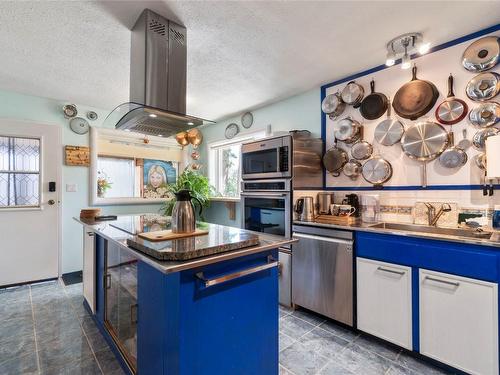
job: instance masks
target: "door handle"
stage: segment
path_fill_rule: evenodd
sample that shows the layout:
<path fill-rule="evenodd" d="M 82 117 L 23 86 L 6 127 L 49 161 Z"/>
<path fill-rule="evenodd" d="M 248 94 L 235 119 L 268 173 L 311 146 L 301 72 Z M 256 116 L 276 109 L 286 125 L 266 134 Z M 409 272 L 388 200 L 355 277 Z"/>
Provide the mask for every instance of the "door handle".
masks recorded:
<path fill-rule="evenodd" d="M 403 276 L 406 273 L 403 271 L 398 271 L 389 269 L 382 267 L 378 266 L 380 267 L 377 267 L 377 270 L 381 271 L 395 274 Z"/>
<path fill-rule="evenodd" d="M 51 199 L 49 200 L 48 201 L 49 206 L 50 205 L 54 205 L 56 203 L 55 200 Z"/>

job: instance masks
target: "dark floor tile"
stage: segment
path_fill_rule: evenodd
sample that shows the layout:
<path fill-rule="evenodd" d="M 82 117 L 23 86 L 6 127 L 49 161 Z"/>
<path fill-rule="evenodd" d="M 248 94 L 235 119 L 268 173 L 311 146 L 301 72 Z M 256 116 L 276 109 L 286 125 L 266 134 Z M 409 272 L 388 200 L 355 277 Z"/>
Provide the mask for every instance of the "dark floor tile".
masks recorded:
<path fill-rule="evenodd" d="M 385 373 L 391 366 L 392 362 L 387 359 L 376 354 L 364 348 L 354 344 L 350 344 L 340 355 L 334 359 L 342 366 L 355 374 L 374 375 L 380 375 Z"/>
<path fill-rule="evenodd" d="M 281 333 L 279 335 L 279 350 L 280 352 L 288 347 L 293 344 L 296 340 L 285 334 Z"/>
<path fill-rule="evenodd" d="M 99 330 L 96 324 L 93 319 L 90 315 L 87 315 L 81 320 L 81 324 L 83 328 L 83 329 L 87 335 L 92 334 L 99 332 Z"/>
<path fill-rule="evenodd" d="M 293 316 L 294 315 L 290 315 L 285 317 L 279 321 L 279 326 L 280 332 L 285 334 L 295 339 L 297 339 L 309 331 L 314 329 L 314 325 L 313 325 Z"/>
<path fill-rule="evenodd" d="M 286 368 L 292 370 L 294 374 L 300 375 L 311 374 L 316 374 L 328 361 L 328 359 L 320 355 L 314 351 L 306 348 L 298 342 L 297 342 L 284 350 L 280 353 L 280 364 Z"/>
<path fill-rule="evenodd" d="M 118 361 L 115 357 L 112 351 L 108 348 L 101 351 L 94 353 L 102 370 L 105 375 L 110 374 L 119 374 L 124 373 Z"/>
<path fill-rule="evenodd" d="M 72 337 L 78 338 L 83 336 L 83 332 L 79 323 L 76 318 L 68 318 L 66 319 L 56 319 L 52 321 L 36 321 L 35 323 L 37 339 L 40 344 L 44 344 L 58 339 L 63 342 L 70 341 Z"/>
<path fill-rule="evenodd" d="M 408 354 L 403 352 L 398 358 L 396 362 L 400 365 L 413 371 L 420 374 L 433 375 L 448 374 L 452 373 L 437 367 L 420 359 L 418 359 Z"/>
<path fill-rule="evenodd" d="M 83 286 L 80 282 L 79 284 L 75 284 L 67 286 L 65 288 L 66 293 L 70 296 L 74 295 L 78 295 L 82 296 L 83 294 Z"/>
<path fill-rule="evenodd" d="M 70 303 L 75 307 L 83 304 L 84 299 L 82 295 L 69 295 L 67 297 Z"/>
<path fill-rule="evenodd" d="M 286 316 L 291 314 L 293 311 L 293 309 L 280 305 L 279 306 L 279 317 L 282 318 Z"/>
<path fill-rule="evenodd" d="M 330 359 L 334 357 L 340 353 L 350 342 L 329 332 L 319 328 L 316 328 L 311 331 L 300 338 L 299 342 L 307 349 L 315 352 Z"/>
<path fill-rule="evenodd" d="M 393 361 L 396 359 L 401 350 L 395 346 L 389 344 L 368 336 L 361 335 L 355 339 L 354 343 L 364 348 L 382 356 Z"/>
<path fill-rule="evenodd" d="M 0 374 L 5 375 L 17 375 L 24 374 L 22 375 L 34 374 L 38 374 L 38 370 L 36 354 L 34 351 L 25 354 L 25 355 L 11 359 L 6 361 L 0 362 Z"/>
<path fill-rule="evenodd" d="M 34 330 L 34 326 L 33 321 L 31 317 L 22 317 L 20 318 L 14 318 L 7 320 L 1 322 L 0 327 L 0 343 L 11 338 L 13 336 L 24 336 L 28 335 L 33 334 Z"/>
<path fill-rule="evenodd" d="M 2 322 L 11 319 L 32 319 L 32 307 L 30 302 L 21 302 L 5 303 L 0 294 L 0 322 Z"/>
<path fill-rule="evenodd" d="M 86 357 L 73 360 L 58 366 L 57 365 L 43 370 L 41 372 L 42 375 L 96 375 L 102 373 L 93 355 L 91 355 Z"/>
<path fill-rule="evenodd" d="M 316 314 L 307 310 L 303 309 L 298 309 L 293 312 L 294 316 L 306 321 L 311 324 L 316 325 L 318 325 L 326 321 L 326 318 L 318 314 Z"/>
<path fill-rule="evenodd" d="M 81 333 L 71 333 L 66 336 L 57 336 L 52 340 L 39 345 L 39 351 L 40 365 L 42 370 L 45 371 L 50 368 L 60 367 L 64 364 L 73 361 L 86 358 L 92 354 L 90 347 L 85 336 Z"/>
<path fill-rule="evenodd" d="M 341 365 L 339 364 L 337 360 L 334 359 L 329 361 L 325 367 L 317 374 L 320 375 L 354 375 L 354 373 L 345 368 Z"/>
<path fill-rule="evenodd" d="M 87 337 L 91 347 L 94 352 L 100 351 L 108 347 L 108 346 L 107 342 L 99 331 L 88 334 L 86 334 Z"/>
<path fill-rule="evenodd" d="M 9 360 L 22 357 L 28 353 L 35 352 L 36 348 L 34 332 L 29 333 L 31 334 L 23 335 L 17 335 L 17 334 L 7 337 L 0 337 L 0 363 Z"/>
<path fill-rule="evenodd" d="M 419 373 L 413 371 L 398 364 L 393 364 L 389 369 L 386 374 L 389 375 L 419 375 Z"/>
<path fill-rule="evenodd" d="M 279 368 L 279 375 L 294 375 L 293 373 L 284 367 L 280 365 Z"/>
<path fill-rule="evenodd" d="M 30 290 L 29 285 L 23 285 L 23 286 L 8 288 L 0 289 L 0 301 L 2 301 L 2 305 L 16 304 L 23 303 L 30 303 Z"/>
<path fill-rule="evenodd" d="M 353 341 L 359 334 L 333 321 L 329 320 L 326 321 L 319 325 L 319 328 L 323 329 L 327 331 L 345 339 L 349 341 Z"/>

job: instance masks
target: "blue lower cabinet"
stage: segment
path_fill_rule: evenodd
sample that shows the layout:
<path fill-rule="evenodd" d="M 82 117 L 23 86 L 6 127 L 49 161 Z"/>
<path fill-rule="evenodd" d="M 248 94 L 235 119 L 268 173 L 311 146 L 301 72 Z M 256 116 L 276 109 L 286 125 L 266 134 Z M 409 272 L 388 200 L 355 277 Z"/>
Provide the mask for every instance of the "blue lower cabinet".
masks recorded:
<path fill-rule="evenodd" d="M 97 252 L 98 306 L 95 319 L 124 366 L 130 373 L 147 374 L 261 374 L 278 375 L 278 285 L 277 250 L 271 250 L 190 270 L 166 274 L 141 261 L 130 257 L 130 252 L 116 254 L 112 244 L 98 239 Z"/>
<path fill-rule="evenodd" d="M 482 246 L 391 235 L 367 233 L 356 233 L 356 252 L 358 259 L 358 315 L 359 328 L 404 347 L 403 342 L 410 343 L 410 334 L 405 329 L 409 314 L 407 307 L 411 306 L 411 338 L 413 350 L 452 367 L 468 373 L 493 375 L 499 373 L 499 315 L 498 308 L 499 292 L 498 288 L 500 256 L 498 249 Z M 374 319 L 366 308 L 371 306 L 373 312 L 377 312 L 377 298 L 386 298 L 384 305 L 391 309 L 380 315 L 380 319 Z M 393 321 L 399 321 L 400 330 L 394 331 L 398 325 L 388 325 L 387 314 Z M 411 275 L 411 287 L 408 283 L 410 279 L 407 275 Z M 401 303 L 406 297 L 409 302 Z M 370 285 L 365 285 L 368 280 Z"/>

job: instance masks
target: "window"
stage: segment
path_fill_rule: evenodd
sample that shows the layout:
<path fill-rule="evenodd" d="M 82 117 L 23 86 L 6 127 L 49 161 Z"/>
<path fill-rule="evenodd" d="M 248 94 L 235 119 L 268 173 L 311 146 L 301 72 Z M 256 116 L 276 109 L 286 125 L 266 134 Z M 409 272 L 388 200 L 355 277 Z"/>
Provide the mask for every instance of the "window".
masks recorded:
<path fill-rule="evenodd" d="M 98 195 L 101 197 L 113 198 L 126 197 L 135 197 L 135 160 L 131 159 L 112 157 L 107 157 L 99 156 L 98 159 L 97 173 L 98 187 Z"/>
<path fill-rule="evenodd" d="M 223 197 L 236 198 L 240 196 L 240 191 L 241 169 L 240 171 L 241 144 L 256 139 L 265 137 L 266 131 L 260 131 L 248 135 L 244 137 L 235 138 L 230 140 L 215 142 L 208 145 L 209 151 L 209 178 L 211 183 L 215 188 L 217 193 Z"/>
<path fill-rule="evenodd" d="M 0 136 L 0 208 L 11 207 L 36 207 L 40 206 L 40 139 Z"/>

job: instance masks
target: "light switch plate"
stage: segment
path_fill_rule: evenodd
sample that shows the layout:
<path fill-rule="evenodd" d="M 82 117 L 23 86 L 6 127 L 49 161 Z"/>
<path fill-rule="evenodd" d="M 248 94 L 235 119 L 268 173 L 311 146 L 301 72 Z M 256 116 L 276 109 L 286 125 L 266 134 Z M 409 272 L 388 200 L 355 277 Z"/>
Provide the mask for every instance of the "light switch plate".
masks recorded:
<path fill-rule="evenodd" d="M 66 192 L 77 192 L 77 184 L 66 184 Z"/>

